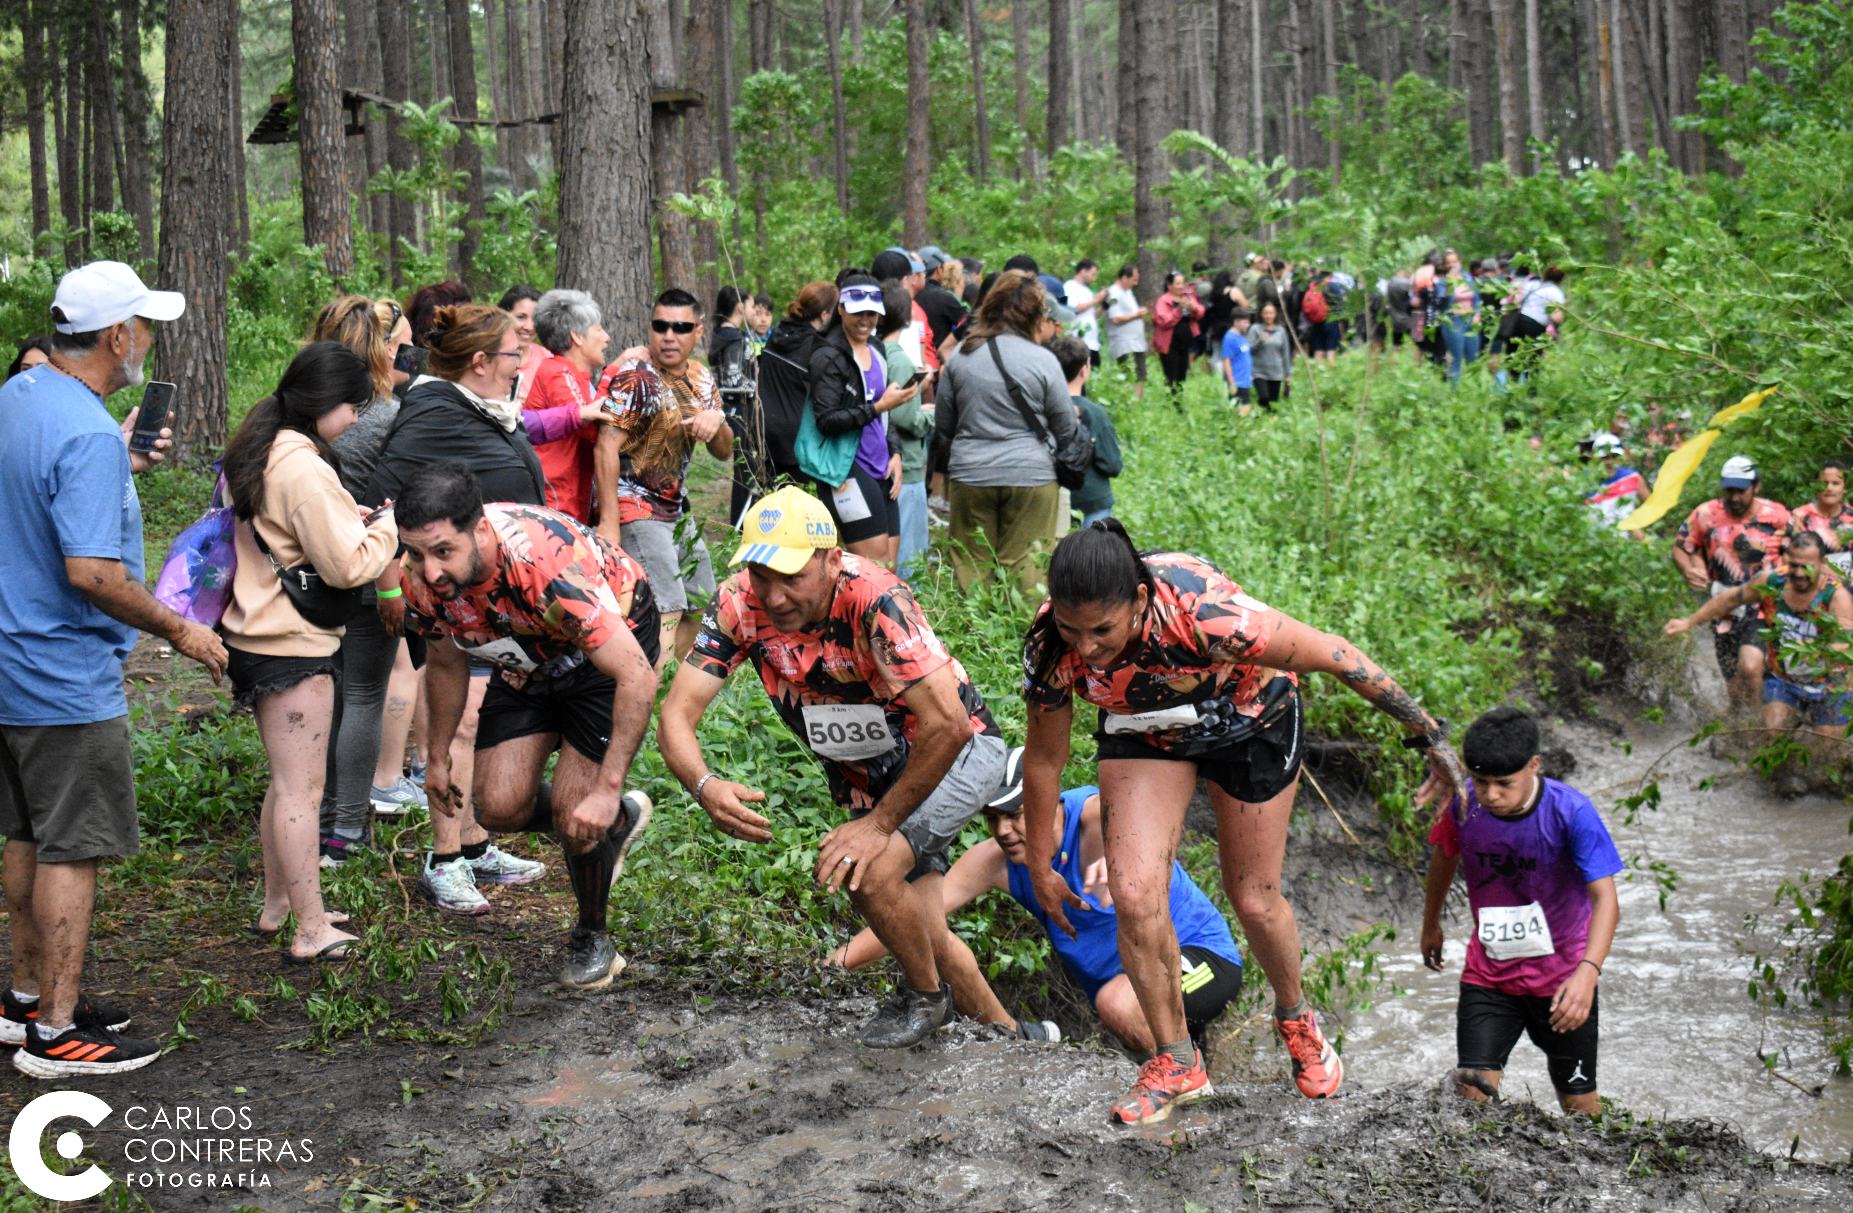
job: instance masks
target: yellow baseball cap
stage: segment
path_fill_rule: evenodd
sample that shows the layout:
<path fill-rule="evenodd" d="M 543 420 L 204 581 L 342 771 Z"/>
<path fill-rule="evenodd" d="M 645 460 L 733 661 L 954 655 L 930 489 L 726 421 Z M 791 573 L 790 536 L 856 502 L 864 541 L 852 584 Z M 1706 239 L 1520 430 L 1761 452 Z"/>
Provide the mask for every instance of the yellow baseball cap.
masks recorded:
<path fill-rule="evenodd" d="M 748 563 L 764 565 L 781 574 L 790 575 L 802 570 L 817 550 L 838 547 L 837 527 L 826 507 L 815 497 L 799 488 L 788 486 L 765 496 L 746 511 L 742 531 L 743 542 L 730 563 L 735 565 Z"/>

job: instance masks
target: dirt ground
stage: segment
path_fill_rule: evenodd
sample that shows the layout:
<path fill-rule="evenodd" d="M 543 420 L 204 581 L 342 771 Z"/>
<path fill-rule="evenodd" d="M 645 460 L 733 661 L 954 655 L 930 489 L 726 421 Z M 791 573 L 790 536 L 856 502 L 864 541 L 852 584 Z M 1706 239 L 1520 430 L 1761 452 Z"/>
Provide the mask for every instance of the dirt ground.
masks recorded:
<path fill-rule="evenodd" d="M 281 1048 L 302 1038 L 301 1023 L 240 1022 L 222 1002 L 189 1019 L 196 1040 L 135 1075 L 80 1085 L 107 1100 L 117 1113 L 85 1135 L 89 1156 L 131 1188 L 125 1204 L 161 1209 L 851 1210 L 1208 1209 L 1844 1209 L 1853 1206 L 1853 1172 L 1802 1165 L 1753 1152 L 1725 1127 L 1696 1122 L 1634 1123 L 1625 1112 L 1600 1125 L 1567 1121 L 1525 1103 L 1470 1109 L 1432 1084 L 1385 1088 L 1371 1079 L 1369 1057 L 1353 1056 L 1344 1098 L 1315 1106 L 1292 1093 L 1284 1053 L 1247 1021 L 1224 1023 L 1211 1064 L 1219 1095 L 1147 1130 L 1112 1129 L 1103 1113 L 1133 1076 L 1129 1062 L 1096 1044 L 1035 1047 L 959 1023 L 918 1049 L 884 1054 L 857 1047 L 853 1030 L 872 1009 L 880 978 L 856 979 L 840 997 L 711 997 L 633 966 L 610 991 L 582 996 L 549 988 L 566 892 L 547 884 L 472 928 L 470 941 L 513 964 L 516 993 L 506 1021 L 475 1050 L 349 1039 L 327 1054 Z M 1335 745 L 1316 755 L 1332 805 L 1308 789 L 1285 881 L 1313 954 L 1378 920 L 1407 920 L 1420 899 L 1420 878 L 1381 854 L 1362 808 L 1346 804 L 1347 750 Z M 176 970 L 120 939 L 99 940 L 92 980 L 156 1022 L 172 1012 Z M 233 1137 L 288 1144 L 288 1156 L 272 1165 L 145 1161 L 226 1134 L 149 1124 L 184 1107 L 209 1123 L 215 1108 L 248 1109 Z M 227 970 L 227 984 L 249 989 L 294 973 L 241 937 L 198 939 L 187 962 Z M 38 1089 L 17 1079 L 0 1087 L 7 1118 Z"/>

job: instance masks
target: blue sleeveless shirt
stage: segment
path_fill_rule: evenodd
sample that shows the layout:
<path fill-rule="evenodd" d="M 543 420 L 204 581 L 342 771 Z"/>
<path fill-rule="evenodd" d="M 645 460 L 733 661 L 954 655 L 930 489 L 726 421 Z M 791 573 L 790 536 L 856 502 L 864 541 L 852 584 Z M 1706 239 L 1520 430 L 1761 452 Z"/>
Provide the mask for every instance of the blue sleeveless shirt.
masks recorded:
<path fill-rule="evenodd" d="M 1061 843 L 1051 865 L 1072 891 L 1091 907 L 1088 911 L 1068 910 L 1069 921 L 1077 930 L 1074 939 L 1054 925 L 1036 900 L 1028 866 L 1007 862 L 1008 890 L 1011 896 L 1039 921 L 1066 970 L 1093 1002 L 1100 988 L 1124 971 L 1118 949 L 1116 910 L 1103 906 L 1085 890 L 1080 838 L 1083 806 L 1099 789 L 1090 785 L 1065 791 L 1060 798 L 1064 821 Z M 1240 965 L 1241 957 L 1225 919 L 1180 864 L 1174 861 L 1170 884 L 1170 912 L 1180 947 L 1197 946 Z"/>

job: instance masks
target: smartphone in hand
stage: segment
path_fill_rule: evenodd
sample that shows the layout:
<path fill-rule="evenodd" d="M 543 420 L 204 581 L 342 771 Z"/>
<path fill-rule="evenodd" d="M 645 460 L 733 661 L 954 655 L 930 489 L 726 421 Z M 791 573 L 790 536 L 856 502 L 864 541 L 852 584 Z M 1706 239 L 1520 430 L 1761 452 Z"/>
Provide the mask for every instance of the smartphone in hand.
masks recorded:
<path fill-rule="evenodd" d="M 150 381 L 146 383 L 136 422 L 130 434 L 128 445 L 131 451 L 144 454 L 152 452 L 162 430 L 171 426 L 171 419 L 177 388 L 172 382 Z"/>

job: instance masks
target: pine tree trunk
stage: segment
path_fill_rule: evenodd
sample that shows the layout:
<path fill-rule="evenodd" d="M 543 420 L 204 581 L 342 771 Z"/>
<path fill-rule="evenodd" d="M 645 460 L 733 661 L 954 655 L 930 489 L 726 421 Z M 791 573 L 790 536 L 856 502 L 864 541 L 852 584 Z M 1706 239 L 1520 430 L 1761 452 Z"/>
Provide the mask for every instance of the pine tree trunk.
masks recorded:
<path fill-rule="evenodd" d="M 1266 158 L 1264 87 L 1264 53 L 1262 7 L 1263 0 L 1248 0 L 1250 24 L 1250 47 L 1249 66 L 1250 88 L 1250 111 L 1252 130 L 1252 158 L 1259 163 Z"/>
<path fill-rule="evenodd" d="M 79 154 L 80 118 L 76 100 L 77 81 L 71 74 L 68 47 L 72 39 L 72 30 L 54 24 L 49 26 L 47 57 L 51 68 L 50 92 L 53 106 L 54 158 L 58 181 L 59 219 L 68 236 L 63 248 L 66 264 L 73 266 L 82 262 L 81 239 L 76 234 L 83 222 Z"/>
<path fill-rule="evenodd" d="M 1286 0 L 1287 29 L 1284 33 L 1289 55 L 1289 70 L 1285 75 L 1282 120 L 1285 125 L 1287 154 L 1290 163 L 1297 168 L 1307 167 L 1309 159 L 1304 142 L 1304 122 L 1299 112 L 1304 94 L 1304 34 L 1302 20 L 1301 0 Z"/>
<path fill-rule="evenodd" d="M 1166 0 L 1135 0 L 1137 45 L 1142 66 L 1137 79 L 1137 127 L 1135 183 L 1135 232 L 1139 245 L 1137 258 L 1141 273 L 1141 283 L 1148 295 L 1154 294 L 1161 286 L 1159 253 L 1156 244 L 1167 232 L 1164 200 L 1156 191 L 1162 169 L 1160 144 L 1163 123 L 1168 110 L 1165 88 L 1170 74 L 1161 58 L 1148 58 L 1142 53 L 1146 48 L 1168 46 L 1170 39 L 1164 25 Z"/>
<path fill-rule="evenodd" d="M 1122 156 L 1136 169 L 1138 154 L 1137 101 L 1139 86 L 1139 38 L 1136 25 L 1139 0 L 1118 0 L 1118 50 L 1116 70 L 1117 95 L 1115 101 L 1116 120 L 1115 139 Z"/>
<path fill-rule="evenodd" d="M 335 0 L 292 0 L 292 47 L 295 71 L 305 244 L 322 246 L 325 266 L 338 286 L 346 280 L 353 270 L 353 250 L 346 169 L 344 121 L 336 55 L 338 24 Z"/>
<path fill-rule="evenodd" d="M 117 109 L 112 76 L 110 27 L 107 6 L 92 3 L 89 14 L 86 48 L 88 60 L 85 73 L 90 119 L 90 214 L 115 210 L 116 149 L 115 120 Z"/>
<path fill-rule="evenodd" d="M 1627 8 L 1628 33 L 1635 56 L 1645 66 L 1640 75 L 1648 104 L 1642 114 L 1642 121 L 1651 113 L 1654 128 L 1651 135 L 1643 134 L 1641 145 L 1643 151 L 1657 144 L 1671 156 L 1675 154 L 1672 146 L 1667 83 L 1657 43 L 1649 39 L 1634 7 L 1623 0 Z M 1645 0 L 1650 14 L 1658 11 L 1654 0 Z M 1658 33 L 1657 20 L 1653 25 L 1653 32 Z"/>
<path fill-rule="evenodd" d="M 840 214 L 847 218 L 849 212 L 847 118 L 842 69 L 841 43 L 842 39 L 841 10 L 844 0 L 823 0 L 824 39 L 833 108 L 832 131 L 833 166 L 837 203 Z"/>
<path fill-rule="evenodd" d="M 1490 6 L 1468 0 L 1468 18 L 1469 76 L 1471 84 L 1469 111 L 1469 124 L 1474 166 L 1479 167 L 1501 156 L 1496 42 Z"/>
<path fill-rule="evenodd" d="M 1628 70 L 1625 52 L 1626 43 L 1621 12 L 1622 0 L 1597 0 L 1605 11 L 1610 51 L 1610 81 L 1615 123 L 1614 133 L 1617 155 L 1632 154 L 1636 147 L 1630 93 L 1635 84 L 1635 74 Z"/>
<path fill-rule="evenodd" d="M 243 60 L 241 11 L 237 0 L 228 0 L 231 11 L 225 26 L 226 42 L 224 53 L 230 66 L 229 126 L 230 132 L 230 158 L 235 226 L 229 234 L 235 242 L 234 247 L 241 250 L 250 244 L 251 236 L 246 171 L 246 132 L 242 90 Z M 163 190 L 167 189 L 167 180 L 163 177 Z"/>
<path fill-rule="evenodd" d="M 36 253 L 38 237 L 50 228 L 50 192 L 46 138 L 45 51 L 46 37 L 43 19 L 44 0 L 25 0 L 22 30 L 22 70 L 25 93 L 25 115 L 27 131 L 30 187 L 31 246 Z"/>
<path fill-rule="evenodd" d="M 720 97 L 714 119 L 720 172 L 731 194 L 737 197 L 740 190 L 735 138 L 731 121 L 738 94 L 736 75 L 734 5 L 728 0 L 718 4 L 718 68 L 717 81 Z M 736 206 L 732 215 L 729 247 L 737 251 L 740 239 L 739 213 Z"/>
<path fill-rule="evenodd" d="M 556 116 L 550 126 L 529 128 L 529 154 L 535 161 L 533 181 L 545 180 L 548 172 L 557 166 L 558 109 L 550 81 L 562 71 L 562 65 L 547 54 L 547 30 L 544 0 L 528 0 L 526 30 L 527 52 L 527 94 L 530 119 L 551 113 Z M 546 167 L 541 167 L 540 161 L 545 152 L 549 157 Z"/>
<path fill-rule="evenodd" d="M 1539 18 L 1539 0 L 1525 0 L 1525 47 L 1529 132 L 1530 139 L 1541 144 L 1548 139 L 1544 112 L 1542 66 L 1542 51 Z M 1534 162 L 1534 169 L 1539 165 Z"/>
<path fill-rule="evenodd" d="M 1216 52 L 1214 57 L 1213 90 L 1215 99 L 1214 138 L 1223 149 L 1239 156 L 1249 152 L 1241 110 L 1242 49 L 1245 32 L 1245 13 L 1234 0 L 1217 5 Z"/>
<path fill-rule="evenodd" d="M 453 150 L 453 168 L 467 176 L 462 188 L 466 211 L 462 235 L 455 249 L 454 262 L 461 278 L 472 286 L 481 286 L 474 263 L 482 226 L 486 221 L 482 153 L 467 127 Z M 480 116 L 472 33 L 470 0 L 445 0 L 448 23 L 450 81 L 449 88 L 457 115 L 473 119 Z"/>
<path fill-rule="evenodd" d="M 991 165 L 991 151 L 988 110 L 985 85 L 981 28 L 976 0 L 964 0 L 964 14 L 966 34 L 972 67 L 972 100 L 976 145 L 975 174 L 980 184 L 989 180 Z"/>
<path fill-rule="evenodd" d="M 865 40 L 865 27 L 862 0 L 847 0 L 847 30 L 850 48 L 850 62 L 856 64 L 862 63 Z M 731 8 L 730 0 L 725 0 L 727 6 Z M 698 3 L 702 0 L 691 0 Z"/>
<path fill-rule="evenodd" d="M 1597 46 L 1597 83 L 1600 154 L 1604 165 L 1614 167 L 1619 155 L 1619 148 L 1615 80 L 1615 50 L 1607 0 L 1595 0 L 1595 15 Z"/>
<path fill-rule="evenodd" d="M 150 173 L 152 157 L 147 121 L 150 107 L 148 83 L 142 64 L 141 7 L 139 0 L 122 0 L 118 11 L 123 81 L 121 117 L 124 152 L 123 196 L 125 208 L 134 216 L 140 241 L 139 258 L 150 261 L 155 257 L 154 204 Z"/>
<path fill-rule="evenodd" d="M 339 26 L 338 85 L 340 89 L 372 89 L 376 87 L 366 73 L 366 46 L 374 24 L 366 7 L 370 0 L 339 0 Z M 363 203 L 359 211 L 360 230 L 354 233 L 355 245 L 363 245 L 371 232 L 379 229 L 371 220 L 371 208 L 365 204 L 365 190 L 370 174 L 367 164 L 367 138 L 347 139 L 344 134 L 343 147 L 346 163 L 346 179 L 355 197 Z M 363 127 L 374 126 L 369 108 L 363 106 L 360 112 Z"/>
<path fill-rule="evenodd" d="M 1524 130 L 1520 104 L 1519 64 L 1517 19 L 1513 9 L 1517 0 L 1492 0 L 1499 82 L 1500 119 L 1503 156 L 1508 172 L 1515 175 L 1523 172 Z"/>
<path fill-rule="evenodd" d="M 528 53 L 524 30 L 525 0 L 504 0 L 504 50 L 503 91 L 510 119 L 526 123 L 536 114 L 527 85 Z M 522 125 L 511 130 L 509 168 L 514 189 L 518 193 L 532 188 L 534 184 L 532 163 L 534 126 Z"/>
<path fill-rule="evenodd" d="M 227 268 L 231 252 L 230 149 L 235 137 L 229 100 L 237 58 L 224 53 L 235 37 L 236 0 L 168 0 L 159 265 L 156 283 L 186 296 L 186 309 L 178 319 L 162 325 L 157 350 L 158 378 L 176 383 L 181 407 L 171 458 L 181 466 L 204 467 L 226 441 L 228 420 L 227 353 Z"/>
<path fill-rule="evenodd" d="M 907 59 L 907 117 L 904 155 L 903 222 L 904 241 L 908 247 L 918 247 L 928 241 L 927 183 L 930 172 L 930 115 L 931 85 L 928 59 L 931 31 L 928 25 L 926 0 L 904 0 L 905 8 Z"/>
<path fill-rule="evenodd" d="M 651 109 L 649 61 L 651 32 L 649 19 L 638 6 L 599 0 L 564 0 L 564 17 L 574 31 L 563 60 L 562 95 L 567 102 L 559 123 L 561 153 L 557 281 L 590 292 L 603 308 L 607 329 L 615 335 L 643 333 L 647 323 L 652 289 L 650 248 L 651 214 Z M 613 65 L 625 65 L 633 70 L 613 71 Z"/>
<path fill-rule="evenodd" d="M 707 90 L 705 103 L 691 107 L 684 116 L 685 188 L 691 192 L 698 189 L 702 180 L 713 175 L 715 160 L 715 121 L 725 121 L 725 90 L 719 79 L 719 4 L 711 0 L 690 0 L 682 43 L 687 60 L 687 76 L 691 85 Z M 714 225 L 705 221 L 691 221 L 695 264 L 692 288 L 705 307 L 714 300 L 716 292 L 715 263 L 717 256 L 717 233 Z"/>
<path fill-rule="evenodd" d="M 652 107 L 650 157 L 655 202 L 653 210 L 660 251 L 659 274 L 665 286 L 689 289 L 694 283 L 693 247 L 688 219 L 665 205 L 666 198 L 686 187 L 688 151 L 682 118 L 668 107 Z M 653 89 L 677 89 L 683 84 L 671 9 L 666 3 L 649 5 L 648 78 Z"/>
<path fill-rule="evenodd" d="M 1049 39 L 1047 69 L 1048 89 L 1046 130 L 1048 151 L 1051 157 L 1059 149 L 1074 141 L 1076 136 L 1071 121 L 1074 106 L 1069 93 L 1074 70 L 1071 58 L 1073 48 L 1069 22 L 1073 11 L 1070 0 L 1051 0 L 1048 7 Z M 1025 75 L 1026 65 L 1019 63 L 1019 80 Z"/>
<path fill-rule="evenodd" d="M 366 178 L 354 184 L 356 192 L 365 196 L 369 228 L 382 241 L 390 239 L 390 201 L 384 193 L 366 194 L 366 186 L 387 167 L 388 126 L 392 115 L 381 106 L 363 107 L 365 131 L 363 137 Z M 383 89 L 383 52 L 378 35 L 377 21 L 370 6 L 361 10 L 358 27 L 363 53 L 360 81 L 365 90 L 381 93 Z"/>
<path fill-rule="evenodd" d="M 751 74 L 771 69 L 773 63 L 772 0 L 749 0 L 749 64 Z"/>
<path fill-rule="evenodd" d="M 1321 23 L 1323 27 L 1323 86 L 1325 94 L 1336 100 L 1339 96 L 1336 21 L 1334 0 L 1321 0 Z M 1328 138 L 1327 145 L 1329 171 L 1334 185 L 1340 181 L 1342 150 L 1338 140 Z"/>
<path fill-rule="evenodd" d="M 1698 37 L 1697 6 L 1691 12 L 1685 11 L 1679 0 L 1666 0 L 1663 24 L 1667 50 L 1667 92 L 1670 117 L 1676 117 L 1696 109 L 1696 81 L 1703 59 Z M 1682 131 L 1670 134 L 1666 145 L 1675 153 L 1676 161 L 1686 172 L 1702 172 L 1702 141 L 1697 131 Z"/>
<path fill-rule="evenodd" d="M 1024 139 L 1024 158 L 1029 158 L 1032 146 L 1029 141 L 1030 113 L 1029 11 L 1028 0 L 1011 0 L 1012 40 L 1014 62 L 1013 79 L 1014 84 L 1015 122 Z M 856 7 L 856 0 L 850 0 L 852 7 Z M 1023 174 L 1019 165 L 1019 178 Z"/>
<path fill-rule="evenodd" d="M 491 118 L 498 122 L 510 116 L 510 107 L 505 96 L 502 52 L 503 34 L 497 0 L 483 0 L 483 71 L 488 81 L 486 93 Z M 495 127 L 496 161 L 506 172 L 512 166 L 511 128 Z"/>
<path fill-rule="evenodd" d="M 413 99 L 411 39 L 405 35 L 411 20 L 410 0 L 376 0 L 372 7 L 382 54 L 382 93 L 391 99 L 403 101 Z M 405 246 L 415 245 L 417 238 L 417 219 L 413 200 L 394 191 L 388 199 L 388 260 L 395 284 L 405 285 L 401 267 Z M 380 118 L 386 132 L 386 163 L 396 174 L 409 171 L 414 165 L 414 148 L 402 132 L 400 115 L 387 111 Z"/>

